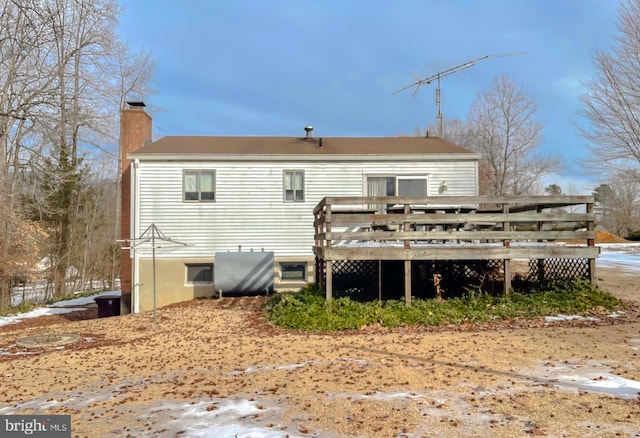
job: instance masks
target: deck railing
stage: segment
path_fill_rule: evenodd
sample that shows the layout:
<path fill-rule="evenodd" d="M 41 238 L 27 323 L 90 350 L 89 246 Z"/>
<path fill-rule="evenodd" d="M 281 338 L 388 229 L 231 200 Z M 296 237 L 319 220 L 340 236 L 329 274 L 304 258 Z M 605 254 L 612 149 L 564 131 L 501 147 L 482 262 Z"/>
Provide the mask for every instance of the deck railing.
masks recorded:
<path fill-rule="evenodd" d="M 510 197 L 480 196 L 474 197 L 438 196 L 434 197 L 325 197 L 314 209 L 315 242 L 314 254 L 327 263 L 327 286 L 329 286 L 331 261 L 340 260 L 466 260 L 500 259 L 505 261 L 505 292 L 510 288 L 509 260 L 517 258 L 532 259 L 562 258 L 569 259 L 589 259 L 590 279 L 595 283 L 595 260 L 599 251 L 594 245 L 595 241 L 593 203 L 593 196 L 544 196 Z"/>

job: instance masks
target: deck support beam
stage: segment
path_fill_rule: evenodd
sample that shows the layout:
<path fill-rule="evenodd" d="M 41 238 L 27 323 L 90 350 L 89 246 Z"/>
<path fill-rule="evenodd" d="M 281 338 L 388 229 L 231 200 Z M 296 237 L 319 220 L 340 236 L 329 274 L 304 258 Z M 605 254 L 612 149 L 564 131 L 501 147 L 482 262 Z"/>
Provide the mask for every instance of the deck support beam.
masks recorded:
<path fill-rule="evenodd" d="M 405 285 L 404 289 L 406 306 L 411 308 L 411 281 L 412 277 L 411 272 L 411 260 L 404 260 L 404 281 Z"/>
<path fill-rule="evenodd" d="M 589 258 L 589 276 L 590 282 L 593 286 L 597 286 L 596 265 L 596 259 L 592 258 Z M 592 214 L 594 205 L 593 203 L 587 203 L 586 206 L 586 214 Z M 587 221 L 587 231 L 589 232 L 594 231 L 594 221 Z M 595 239 L 588 239 L 587 246 L 591 247 L 595 246 Z"/>
<path fill-rule="evenodd" d="M 510 294 L 511 286 L 511 272 L 510 259 L 505 258 L 503 261 L 504 287 L 504 295 Z M 511 232 L 511 226 L 510 222 L 506 221 L 503 224 L 503 232 Z M 503 205 L 503 213 L 508 216 L 510 208 L 508 202 Z M 510 240 L 503 240 L 503 247 L 510 247 Z"/>
<path fill-rule="evenodd" d="M 327 301 L 331 301 L 332 297 L 332 288 L 333 284 L 332 277 L 333 261 L 331 260 L 326 260 L 326 268 L 325 266 L 326 272 L 326 286 L 325 284 L 326 290 L 326 299 Z"/>

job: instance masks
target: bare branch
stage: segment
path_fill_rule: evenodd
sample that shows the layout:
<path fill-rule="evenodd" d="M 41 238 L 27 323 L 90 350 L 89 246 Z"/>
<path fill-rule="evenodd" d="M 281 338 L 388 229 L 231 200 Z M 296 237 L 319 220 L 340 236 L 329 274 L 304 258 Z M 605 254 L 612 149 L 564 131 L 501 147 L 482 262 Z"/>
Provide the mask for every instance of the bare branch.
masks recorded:
<path fill-rule="evenodd" d="M 560 157 L 535 153 L 541 142 L 542 123 L 534 119 L 537 107 L 534 97 L 525 93 L 522 87 L 517 86 L 511 78 L 505 75 L 494 79 L 494 87 L 480 94 L 474 102 L 469 114 L 470 130 L 475 133 L 475 142 L 471 143 L 472 149 L 482 154 L 485 171 L 481 180 L 481 191 L 486 194 L 505 195 L 517 195 L 531 193 L 544 176 L 557 170 L 561 164 Z"/>
<path fill-rule="evenodd" d="M 608 51 L 595 51 L 593 58 L 596 76 L 586 83 L 587 90 L 580 98 L 582 108 L 581 112 L 591 124 L 581 127 L 581 134 L 588 142 L 589 156 L 584 160 L 587 165 L 613 175 L 632 167 L 640 169 L 640 2 L 633 0 L 627 0 L 620 6 L 617 27 L 618 33 Z"/>

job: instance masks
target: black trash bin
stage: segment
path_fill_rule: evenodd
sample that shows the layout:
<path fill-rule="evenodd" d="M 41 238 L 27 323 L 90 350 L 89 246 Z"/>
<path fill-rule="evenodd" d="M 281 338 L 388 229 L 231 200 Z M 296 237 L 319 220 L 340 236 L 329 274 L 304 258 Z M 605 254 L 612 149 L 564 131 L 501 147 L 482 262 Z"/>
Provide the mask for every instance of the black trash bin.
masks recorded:
<path fill-rule="evenodd" d="M 121 297 L 118 295 L 103 295 L 95 298 L 94 299 L 98 308 L 98 316 L 99 318 L 115 316 L 120 316 L 120 301 Z"/>

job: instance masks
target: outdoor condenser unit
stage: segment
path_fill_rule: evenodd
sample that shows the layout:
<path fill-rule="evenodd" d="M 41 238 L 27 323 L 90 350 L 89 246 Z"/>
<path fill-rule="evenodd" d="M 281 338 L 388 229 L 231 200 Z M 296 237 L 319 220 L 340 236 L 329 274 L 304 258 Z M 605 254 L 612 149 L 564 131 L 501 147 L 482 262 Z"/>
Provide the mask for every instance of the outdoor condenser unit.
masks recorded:
<path fill-rule="evenodd" d="M 215 252 L 214 275 L 215 288 L 221 298 L 223 293 L 261 293 L 268 294 L 274 291 L 274 253 L 266 251 L 256 252 L 251 251 L 249 252 Z"/>

